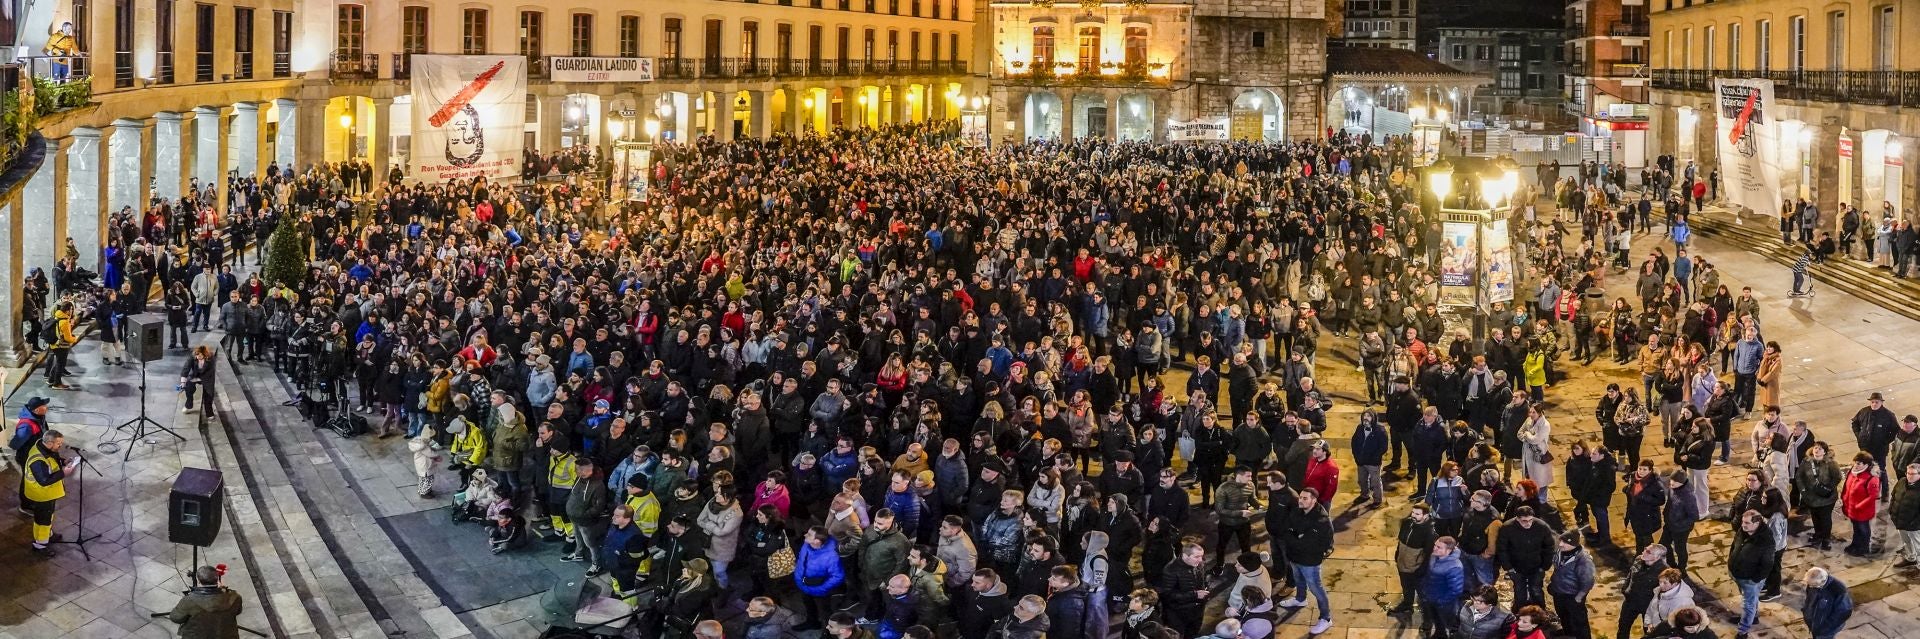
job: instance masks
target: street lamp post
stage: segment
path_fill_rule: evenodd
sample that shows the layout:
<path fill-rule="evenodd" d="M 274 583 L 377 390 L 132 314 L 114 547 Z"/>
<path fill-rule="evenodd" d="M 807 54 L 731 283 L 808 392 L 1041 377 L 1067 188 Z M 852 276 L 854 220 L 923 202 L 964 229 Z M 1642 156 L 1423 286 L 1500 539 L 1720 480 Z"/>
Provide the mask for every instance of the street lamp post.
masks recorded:
<path fill-rule="evenodd" d="M 353 161 L 355 154 L 353 128 L 354 120 L 353 115 L 344 113 L 339 117 L 339 122 L 343 132 L 343 158 L 347 161 Z"/>
<path fill-rule="evenodd" d="M 1438 258 L 1441 283 L 1440 304 L 1458 317 L 1469 322 L 1475 340 L 1485 339 L 1488 331 L 1486 306 L 1497 301 L 1510 301 L 1516 281 L 1511 250 L 1489 250 L 1488 234 L 1505 234 L 1501 209 L 1512 210 L 1511 198 L 1518 186 L 1517 167 L 1509 161 L 1496 163 L 1496 173 L 1480 176 L 1478 201 L 1462 199 L 1460 208 L 1448 207 L 1448 197 L 1453 194 L 1456 178 L 1453 164 L 1442 158 L 1424 168 L 1426 185 L 1434 197 L 1442 227 L 1442 239 Z M 1500 277 L 1501 283 L 1489 282 Z"/>

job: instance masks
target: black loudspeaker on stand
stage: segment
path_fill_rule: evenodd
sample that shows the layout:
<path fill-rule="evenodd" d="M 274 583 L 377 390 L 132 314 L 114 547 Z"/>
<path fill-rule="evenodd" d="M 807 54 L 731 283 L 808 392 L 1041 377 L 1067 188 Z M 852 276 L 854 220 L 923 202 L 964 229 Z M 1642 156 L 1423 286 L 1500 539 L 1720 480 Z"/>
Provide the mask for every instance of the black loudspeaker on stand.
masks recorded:
<path fill-rule="evenodd" d="M 222 525 L 224 508 L 224 493 L 223 474 L 218 471 L 184 466 L 176 477 L 169 496 L 167 529 L 169 542 L 192 546 L 192 566 L 196 571 L 200 565 L 199 550 L 212 545 Z"/>
<path fill-rule="evenodd" d="M 128 332 L 125 345 L 128 356 L 142 363 L 158 361 L 164 357 L 164 317 L 151 312 L 126 317 Z"/>
<path fill-rule="evenodd" d="M 225 496 L 222 472 L 214 470 L 186 467 L 176 477 L 169 496 L 167 529 L 170 542 L 190 545 L 193 549 L 192 570 L 196 571 L 200 568 L 199 549 L 213 544 L 222 526 Z M 259 637 L 269 637 L 265 633 L 240 625 L 238 629 Z M 165 611 L 149 615 L 155 618 L 168 616 Z M 227 567 L 221 564 L 218 568 L 223 575 Z M 189 591 L 198 584 L 189 580 Z"/>
<path fill-rule="evenodd" d="M 178 440 L 185 441 L 185 437 L 149 417 L 147 411 L 147 364 L 162 358 L 164 320 L 157 314 L 148 313 L 129 317 L 128 353 L 141 363 L 139 391 L 139 415 L 116 427 L 116 430 L 125 430 L 133 426 L 123 460 L 130 460 L 134 445 L 157 432 L 163 432 L 173 436 Z M 201 392 L 212 392 L 209 388 Z"/>
<path fill-rule="evenodd" d="M 212 545 L 222 526 L 225 496 L 222 472 L 186 466 L 175 479 L 168 501 L 168 537 L 170 542 L 190 545 L 198 548 Z"/>

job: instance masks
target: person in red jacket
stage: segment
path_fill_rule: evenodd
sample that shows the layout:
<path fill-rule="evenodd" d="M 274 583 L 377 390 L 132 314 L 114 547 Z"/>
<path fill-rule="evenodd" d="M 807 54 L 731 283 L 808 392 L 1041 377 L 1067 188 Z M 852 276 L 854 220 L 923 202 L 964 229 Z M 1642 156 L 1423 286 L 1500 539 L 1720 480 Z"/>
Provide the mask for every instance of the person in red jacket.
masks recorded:
<path fill-rule="evenodd" d="M 1876 516 L 1881 481 L 1871 455 L 1863 451 L 1856 454 L 1853 463 L 1846 476 L 1842 493 L 1842 512 L 1852 522 L 1853 538 L 1845 550 L 1848 555 L 1863 556 L 1869 554 L 1871 543 L 1871 522 Z"/>
<path fill-rule="evenodd" d="M 1313 445 L 1301 486 L 1315 489 L 1322 503 L 1331 503 L 1338 486 L 1339 470 L 1337 463 L 1331 457 L 1330 449 L 1324 439 Z"/>

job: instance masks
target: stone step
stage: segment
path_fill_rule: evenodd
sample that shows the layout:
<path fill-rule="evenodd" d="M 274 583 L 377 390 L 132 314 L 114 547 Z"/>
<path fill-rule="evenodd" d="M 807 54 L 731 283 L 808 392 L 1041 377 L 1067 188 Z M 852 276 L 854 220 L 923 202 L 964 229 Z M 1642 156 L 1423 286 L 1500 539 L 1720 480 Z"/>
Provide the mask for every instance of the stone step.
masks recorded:
<path fill-rule="evenodd" d="M 1816 264 L 1809 268 L 1817 286 L 1825 286 L 1844 292 L 1911 319 L 1920 320 L 1920 281 L 1892 277 L 1891 271 L 1876 268 L 1868 263 L 1844 256 L 1835 256 L 1824 263 Z M 1797 261 L 1803 251 L 1800 246 L 1781 244 L 1773 218 L 1763 218 L 1739 224 L 1726 211 L 1710 209 L 1689 217 L 1693 230 L 1703 236 L 1715 238 L 1784 266 L 1790 266 Z"/>

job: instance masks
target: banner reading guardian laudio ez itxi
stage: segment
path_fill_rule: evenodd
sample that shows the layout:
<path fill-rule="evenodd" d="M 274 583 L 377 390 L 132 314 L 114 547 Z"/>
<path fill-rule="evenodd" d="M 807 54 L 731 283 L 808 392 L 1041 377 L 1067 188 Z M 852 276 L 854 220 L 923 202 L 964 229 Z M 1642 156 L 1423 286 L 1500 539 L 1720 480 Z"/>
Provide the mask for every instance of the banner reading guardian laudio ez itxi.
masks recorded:
<path fill-rule="evenodd" d="M 526 104 L 527 58 L 515 55 L 487 56 L 416 55 L 412 56 L 412 177 L 425 183 L 477 177 L 512 178 L 519 176 Z"/>
<path fill-rule="evenodd" d="M 1778 211 L 1782 170 L 1779 164 L 1780 123 L 1776 117 L 1773 81 L 1758 79 L 1716 79 L 1714 83 L 1717 115 L 1716 140 L 1718 155 L 1723 167 L 1724 193 L 1734 203 L 1761 214 Z"/>

